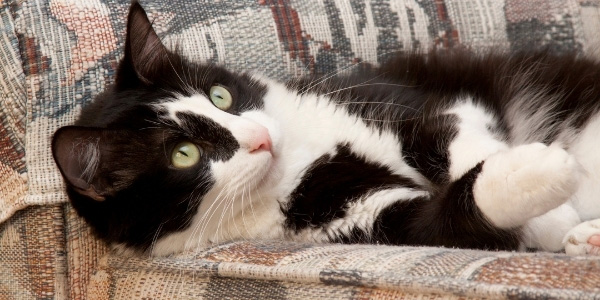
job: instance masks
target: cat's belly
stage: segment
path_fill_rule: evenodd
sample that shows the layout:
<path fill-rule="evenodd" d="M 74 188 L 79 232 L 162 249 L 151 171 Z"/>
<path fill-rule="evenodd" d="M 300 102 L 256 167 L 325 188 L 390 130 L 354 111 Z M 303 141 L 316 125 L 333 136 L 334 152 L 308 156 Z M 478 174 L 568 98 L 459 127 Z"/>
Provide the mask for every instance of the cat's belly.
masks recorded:
<path fill-rule="evenodd" d="M 581 132 L 578 137 L 572 144 L 568 151 L 575 157 L 585 171 L 578 190 L 570 200 L 571 204 L 578 213 L 582 221 L 600 218 L 600 133 L 600 115 L 593 118 L 585 127 Z"/>
<path fill-rule="evenodd" d="M 600 218 L 600 176 L 600 140 L 597 135 L 600 130 L 600 116 L 593 117 L 579 134 L 565 132 L 561 132 L 557 141 L 558 143 L 569 144 L 568 151 L 575 159 L 583 170 L 578 181 L 577 189 L 567 202 L 543 215 L 530 220 L 524 229 L 523 244 L 527 247 L 541 249 L 549 251 L 558 251 L 563 249 L 567 233 L 583 221 L 594 220 Z M 571 142 L 565 142 L 570 136 Z"/>

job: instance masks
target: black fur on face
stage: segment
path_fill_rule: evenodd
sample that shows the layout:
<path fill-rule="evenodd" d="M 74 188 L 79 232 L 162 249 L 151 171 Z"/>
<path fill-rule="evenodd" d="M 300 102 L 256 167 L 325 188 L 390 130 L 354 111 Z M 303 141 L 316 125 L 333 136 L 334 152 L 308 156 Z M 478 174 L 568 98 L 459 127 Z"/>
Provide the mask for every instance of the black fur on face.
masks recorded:
<path fill-rule="evenodd" d="M 150 129 L 141 131 L 92 129 L 83 127 L 64 127 L 57 132 L 54 139 L 55 157 L 68 183 L 67 192 L 75 209 L 90 223 L 100 237 L 112 242 L 121 243 L 141 249 L 148 249 L 153 241 L 167 233 L 186 228 L 200 203 L 201 196 L 205 194 L 213 184 L 206 158 L 193 167 L 186 169 L 175 169 L 170 162 L 170 154 L 174 146 L 183 139 L 180 134 L 163 130 Z M 81 174 L 85 180 L 80 166 L 89 167 L 84 159 L 86 148 L 96 143 L 99 158 L 93 177 L 81 182 L 70 174 Z M 59 148 L 71 142 L 74 149 L 67 153 Z M 75 158 L 65 157 L 73 154 Z"/>
<path fill-rule="evenodd" d="M 262 98 L 267 90 L 248 75 L 235 75 L 218 66 L 191 63 L 182 56 L 168 50 L 161 42 L 140 4 L 134 1 L 129 12 L 124 56 L 119 65 L 114 85 L 100 95 L 89 105 L 85 107 L 75 125 L 61 128 L 54 135 L 52 145 L 53 155 L 66 182 L 68 195 L 76 211 L 89 222 L 100 237 L 112 243 L 120 243 L 141 250 L 148 250 L 156 240 L 167 234 L 188 228 L 192 217 L 196 214 L 202 198 L 214 184 L 209 163 L 213 161 L 223 161 L 232 157 L 240 146 L 229 131 L 208 118 L 182 112 L 177 113 L 178 122 L 169 119 L 158 104 L 195 94 L 206 96 L 213 85 L 223 86 L 232 94 L 234 101 L 227 113 L 238 114 L 246 110 L 263 107 Z M 201 160 L 191 168 L 177 169 L 171 163 L 171 155 L 176 145 L 183 141 L 190 141 L 202 150 Z"/>

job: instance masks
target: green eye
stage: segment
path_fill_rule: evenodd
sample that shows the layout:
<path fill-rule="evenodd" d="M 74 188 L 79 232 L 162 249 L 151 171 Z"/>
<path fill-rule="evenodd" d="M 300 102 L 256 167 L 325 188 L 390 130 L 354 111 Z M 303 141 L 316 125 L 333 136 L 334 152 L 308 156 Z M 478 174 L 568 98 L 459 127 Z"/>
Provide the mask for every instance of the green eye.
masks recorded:
<path fill-rule="evenodd" d="M 232 97 L 230 93 L 227 89 L 223 87 L 218 85 L 215 85 L 211 87 L 209 95 L 210 99 L 214 104 L 216 107 L 222 110 L 226 110 L 230 108 L 232 104 Z"/>
<path fill-rule="evenodd" d="M 201 150 L 194 144 L 186 141 L 187 142 L 182 142 L 177 145 L 174 149 L 171 156 L 171 162 L 174 167 L 179 169 L 188 168 L 194 166 L 200 159 L 201 154 Z"/>

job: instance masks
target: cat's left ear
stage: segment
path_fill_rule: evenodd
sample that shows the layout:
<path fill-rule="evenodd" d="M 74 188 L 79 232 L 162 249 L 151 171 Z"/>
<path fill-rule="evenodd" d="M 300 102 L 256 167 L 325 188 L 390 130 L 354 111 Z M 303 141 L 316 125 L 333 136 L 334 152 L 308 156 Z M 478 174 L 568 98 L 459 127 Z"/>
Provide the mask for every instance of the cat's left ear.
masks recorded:
<path fill-rule="evenodd" d="M 150 84 L 164 74 L 159 74 L 160 70 L 168 63 L 168 51 L 153 28 L 152 23 L 148 18 L 146 12 L 136 0 L 131 5 L 127 21 L 127 29 L 125 45 L 125 55 L 119 67 L 120 69 L 117 78 L 117 84 L 129 81 L 133 75 L 140 81 L 145 84 Z"/>

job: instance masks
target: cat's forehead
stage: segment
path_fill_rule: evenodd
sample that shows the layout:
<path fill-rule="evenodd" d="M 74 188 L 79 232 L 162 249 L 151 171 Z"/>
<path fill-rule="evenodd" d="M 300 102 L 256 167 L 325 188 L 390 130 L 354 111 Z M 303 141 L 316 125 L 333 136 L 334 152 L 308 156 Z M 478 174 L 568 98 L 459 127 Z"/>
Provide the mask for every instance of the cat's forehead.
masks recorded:
<path fill-rule="evenodd" d="M 172 99 L 153 105 L 158 111 L 162 112 L 161 117 L 171 120 L 180 125 L 184 121 L 181 117 L 181 115 L 194 115 L 207 117 L 219 123 L 223 123 L 230 119 L 231 115 L 221 110 L 214 106 L 205 94 L 197 92 L 189 96 L 183 95 L 178 95 Z"/>

